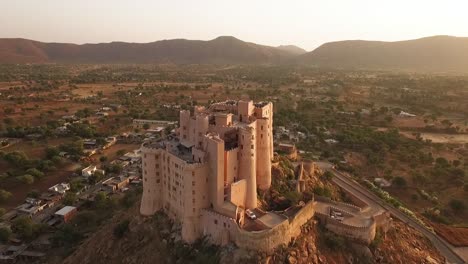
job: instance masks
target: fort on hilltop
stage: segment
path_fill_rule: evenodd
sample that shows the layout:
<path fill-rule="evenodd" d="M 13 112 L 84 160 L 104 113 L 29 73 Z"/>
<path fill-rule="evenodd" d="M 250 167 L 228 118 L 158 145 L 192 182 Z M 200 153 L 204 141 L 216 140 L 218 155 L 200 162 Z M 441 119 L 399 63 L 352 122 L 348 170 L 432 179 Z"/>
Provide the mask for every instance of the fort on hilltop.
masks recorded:
<path fill-rule="evenodd" d="M 193 114 L 186 110 L 180 111 L 180 124 L 175 136 L 170 136 L 163 141 L 146 143 L 142 145 L 144 189 L 141 205 L 141 213 L 149 216 L 162 209 L 172 218 L 178 220 L 182 225 L 182 238 L 189 242 L 207 234 L 202 222 L 203 210 L 209 210 L 214 215 L 220 215 L 234 220 L 234 224 L 243 225 L 245 209 L 255 209 L 257 205 L 257 189 L 266 190 L 271 186 L 271 161 L 273 157 L 273 136 L 272 132 L 273 106 L 270 102 L 253 103 L 252 101 L 228 101 L 213 104 L 207 108 L 195 106 Z M 218 223 L 226 227 L 227 223 Z"/>
<path fill-rule="evenodd" d="M 224 245 L 231 242 L 242 248 L 270 252 L 280 245 L 285 245 L 301 234 L 301 228 L 316 214 L 327 229 L 336 233 L 368 244 L 375 238 L 376 228 L 388 229 L 388 213 L 370 206 L 363 201 L 359 201 L 363 208 L 348 205 L 322 199 L 313 199 L 305 204 L 294 205 L 282 212 L 265 212 L 257 208 L 257 190 L 267 191 L 271 185 L 271 173 L 273 154 L 273 105 L 269 102 L 254 103 L 250 101 L 227 101 L 213 104 L 208 107 L 195 107 L 193 113 L 186 110 L 180 111 L 180 125 L 175 132 L 162 140 L 144 143 L 142 147 L 143 191 L 140 212 L 144 215 L 152 215 L 161 210 L 176 222 L 181 223 L 181 235 L 183 240 L 190 243 L 201 237 L 207 237 L 212 244 Z M 332 212 L 338 212 L 345 216 L 343 222 L 333 219 Z M 249 209 L 256 215 L 256 219 L 250 219 L 245 212 Z M 302 175 L 305 170 L 305 166 L 303 162 L 299 167 Z M 301 180 L 298 180 L 298 192 L 302 192 L 304 187 L 300 187 Z M 310 169 L 316 165 L 305 163 Z M 352 212 L 347 213 L 350 207 Z"/>

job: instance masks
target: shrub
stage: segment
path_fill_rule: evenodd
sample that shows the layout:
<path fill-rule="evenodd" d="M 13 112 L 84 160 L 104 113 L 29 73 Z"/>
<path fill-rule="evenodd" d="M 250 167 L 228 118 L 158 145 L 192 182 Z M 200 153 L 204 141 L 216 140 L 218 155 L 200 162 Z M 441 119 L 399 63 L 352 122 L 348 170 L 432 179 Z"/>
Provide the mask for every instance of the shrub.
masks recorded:
<path fill-rule="evenodd" d="M 61 246 L 70 247 L 74 245 L 78 242 L 83 238 L 83 235 L 78 232 L 75 227 L 71 226 L 73 225 L 66 224 L 56 231 L 52 237 L 52 241 L 55 246 Z"/>
<path fill-rule="evenodd" d="M 334 234 L 330 232 L 325 232 L 324 235 L 324 242 L 327 247 L 333 250 L 341 250 L 345 248 L 346 242 L 344 238 L 340 236 Z"/>
<path fill-rule="evenodd" d="M 0 189 L 0 202 L 4 202 L 9 199 L 12 195 L 11 193 L 2 189 Z"/>
<path fill-rule="evenodd" d="M 457 213 L 463 212 L 466 208 L 466 206 L 464 202 L 460 200 L 454 199 L 452 199 L 449 203 L 450 206 L 453 211 Z"/>
<path fill-rule="evenodd" d="M 114 236 L 118 238 L 122 238 L 125 234 L 126 233 L 127 233 L 129 229 L 129 225 L 130 221 L 127 219 L 121 222 L 116 226 L 115 227 L 113 231 Z"/>
<path fill-rule="evenodd" d="M 406 186 L 407 184 L 406 180 L 402 177 L 398 176 L 394 178 L 392 182 L 398 187 L 401 188 Z"/>

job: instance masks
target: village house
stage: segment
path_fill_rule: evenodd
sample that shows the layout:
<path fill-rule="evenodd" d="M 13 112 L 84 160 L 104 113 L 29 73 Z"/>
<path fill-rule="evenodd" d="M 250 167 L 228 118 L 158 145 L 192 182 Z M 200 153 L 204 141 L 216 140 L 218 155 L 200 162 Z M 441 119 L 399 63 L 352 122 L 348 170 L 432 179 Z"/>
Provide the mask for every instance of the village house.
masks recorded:
<path fill-rule="evenodd" d="M 54 215 L 56 217 L 65 223 L 69 222 L 76 214 L 77 212 L 77 208 L 73 206 L 66 206 L 61 209 L 57 211 Z"/>
<path fill-rule="evenodd" d="M 93 174 L 97 172 L 100 173 L 105 174 L 105 171 L 100 169 L 99 168 L 98 170 L 96 165 L 91 165 L 83 169 L 82 170 L 82 176 L 86 178 L 91 177 L 89 176 L 95 175 Z"/>
<path fill-rule="evenodd" d="M 113 177 L 102 182 L 103 187 L 109 191 L 110 192 L 115 192 L 120 191 L 127 186 L 130 182 L 130 179 L 131 178 L 120 175 L 122 176 Z"/>
<path fill-rule="evenodd" d="M 64 194 L 69 190 L 70 190 L 70 184 L 68 183 L 60 183 L 53 186 L 48 189 L 49 191 L 58 193 L 63 195 Z"/>

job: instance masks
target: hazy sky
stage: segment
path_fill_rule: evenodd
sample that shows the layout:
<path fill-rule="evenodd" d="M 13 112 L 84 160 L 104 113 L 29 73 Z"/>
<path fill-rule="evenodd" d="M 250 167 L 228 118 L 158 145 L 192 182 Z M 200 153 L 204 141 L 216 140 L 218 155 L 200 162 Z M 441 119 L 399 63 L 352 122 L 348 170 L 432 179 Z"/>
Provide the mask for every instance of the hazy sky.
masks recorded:
<path fill-rule="evenodd" d="M 149 42 L 164 39 L 180 38 L 208 40 L 221 35 L 231 35 L 243 40 L 267 45 L 294 44 L 309 50 L 329 41 L 352 39 L 381 40 L 402 40 L 434 35 L 468 36 L 468 1 L 464 0 L 293 0 L 286 1 L 266 0 L 86 0 L 0 0 L 0 37 L 19 37 L 49 42 L 92 43 L 116 41 L 139 42 Z"/>

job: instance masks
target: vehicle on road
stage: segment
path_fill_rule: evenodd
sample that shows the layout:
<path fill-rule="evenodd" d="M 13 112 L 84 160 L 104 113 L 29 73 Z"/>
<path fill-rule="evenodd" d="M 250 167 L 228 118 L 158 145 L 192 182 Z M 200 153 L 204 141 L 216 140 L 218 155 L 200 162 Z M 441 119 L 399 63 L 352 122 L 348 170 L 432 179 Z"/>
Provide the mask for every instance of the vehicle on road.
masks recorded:
<path fill-rule="evenodd" d="M 249 219 L 255 220 L 257 217 L 253 211 L 249 209 L 248 208 L 245 212 L 245 213 Z"/>

